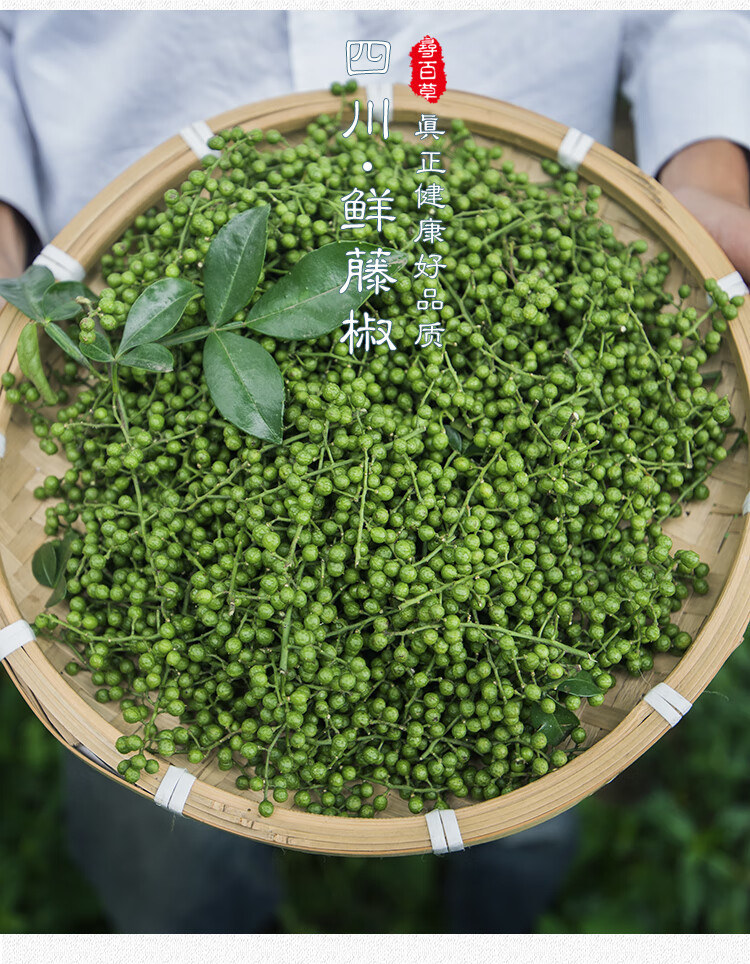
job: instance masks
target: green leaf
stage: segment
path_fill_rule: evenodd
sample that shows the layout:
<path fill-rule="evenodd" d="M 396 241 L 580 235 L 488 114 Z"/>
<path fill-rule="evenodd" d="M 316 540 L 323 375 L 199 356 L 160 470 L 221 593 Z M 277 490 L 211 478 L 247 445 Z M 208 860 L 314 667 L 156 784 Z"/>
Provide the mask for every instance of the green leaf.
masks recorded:
<path fill-rule="evenodd" d="M 198 288 L 183 279 L 166 278 L 149 285 L 131 306 L 118 350 L 118 358 L 127 350 L 157 340 L 171 331 L 178 324 L 189 301 L 200 293 Z"/>
<path fill-rule="evenodd" d="M 213 329 L 209 326 L 197 326 L 192 328 L 166 337 L 160 342 L 165 346 L 170 347 L 202 339 L 212 332 Z"/>
<path fill-rule="evenodd" d="M 52 593 L 45 604 L 46 608 L 52 608 L 65 598 L 67 591 L 67 579 L 64 572 L 55 585 Z"/>
<path fill-rule="evenodd" d="M 459 430 L 462 428 L 466 429 L 465 424 L 461 419 L 444 428 L 445 429 L 450 445 L 455 451 L 468 457 L 474 458 L 483 454 L 483 452 Z"/>
<path fill-rule="evenodd" d="M 224 225 L 211 243 L 205 258 L 203 274 L 204 295 L 208 320 L 216 328 L 231 320 L 234 315 L 248 304 L 258 283 L 265 255 L 269 206 L 263 205 L 238 214 Z"/>
<path fill-rule="evenodd" d="M 0 280 L 0 296 L 20 310 L 29 318 L 36 321 L 44 320 L 43 300 L 45 293 L 54 282 L 54 276 L 48 268 L 32 264 L 19 278 Z"/>
<path fill-rule="evenodd" d="M 359 292 L 353 284 L 344 292 L 339 291 L 348 279 L 348 253 L 357 247 L 364 253 L 376 250 L 375 245 L 352 242 L 339 242 L 326 245 L 302 257 L 288 274 L 279 279 L 259 300 L 249 312 L 247 323 L 253 330 L 280 339 L 302 340 L 321 336 L 339 327 L 352 311 L 360 307 L 373 293 L 367 290 Z M 390 269 L 396 270 L 405 262 L 405 257 L 398 252 L 387 251 Z"/>
<path fill-rule="evenodd" d="M 564 692 L 581 697 L 588 697 L 601 694 L 602 691 L 589 672 L 582 670 L 573 676 L 563 680 L 559 683 L 557 688 Z"/>
<path fill-rule="evenodd" d="M 562 727 L 567 730 L 574 728 L 580 725 L 580 720 L 577 715 L 563 706 L 558 706 L 554 714 L 555 718 Z M 598 692 L 602 692 L 600 689 Z"/>
<path fill-rule="evenodd" d="M 81 297 L 96 302 L 96 297 L 87 286 L 79 282 L 68 281 L 53 284 L 45 293 L 43 297 L 43 306 L 44 318 L 48 321 L 56 321 L 65 320 L 75 317 L 82 312 L 83 308 L 75 299 Z"/>
<path fill-rule="evenodd" d="M 445 431 L 450 445 L 454 450 L 460 454 L 462 452 L 466 442 L 465 438 L 451 425 L 445 427 Z"/>
<path fill-rule="evenodd" d="M 96 330 L 94 343 L 89 344 L 81 343 L 80 348 L 82 353 L 87 357 L 98 362 L 109 362 L 114 361 L 111 344 L 106 336 L 103 332 Z"/>
<path fill-rule="evenodd" d="M 53 405 L 57 403 L 57 395 L 50 386 L 46 376 L 41 358 L 38 336 L 38 322 L 30 321 L 24 327 L 19 335 L 16 352 L 20 368 L 23 373 L 36 387 L 46 404 Z"/>
<path fill-rule="evenodd" d="M 536 731 L 542 733 L 547 739 L 548 746 L 553 747 L 560 743 L 563 739 L 565 734 L 562 728 L 556 719 L 554 714 L 546 714 L 540 709 L 538 705 L 532 705 L 530 712 L 530 720 Z"/>
<path fill-rule="evenodd" d="M 50 322 L 43 325 L 45 331 L 50 338 L 72 358 L 81 364 L 88 365 L 88 361 L 81 352 L 79 348 L 67 334 L 67 333 L 56 324 Z"/>
<path fill-rule="evenodd" d="M 67 564 L 72 554 L 72 543 L 78 534 L 72 530 L 68 530 L 63 540 L 54 542 L 57 562 L 57 569 L 53 591 L 46 604 L 47 609 L 64 600 L 67 590 Z"/>
<path fill-rule="evenodd" d="M 155 343 L 141 345 L 118 358 L 120 364 L 151 371 L 174 371 L 174 358 L 171 352 L 161 344 Z"/>
<path fill-rule="evenodd" d="M 211 396 L 220 413 L 231 422 L 249 434 L 277 443 L 282 442 L 282 422 L 284 403 L 284 389 L 282 375 L 271 355 L 255 341 L 230 332 L 216 332 L 207 337 L 203 355 L 204 372 Z"/>
<path fill-rule="evenodd" d="M 569 731 L 580 724 L 578 717 L 564 707 L 558 707 L 553 714 L 547 714 L 542 711 L 538 704 L 533 704 L 530 711 L 530 720 L 535 729 L 545 735 L 549 746 L 556 746 L 563 740 Z"/>
<path fill-rule="evenodd" d="M 55 543 L 49 542 L 41 546 L 35 553 L 32 559 L 32 573 L 34 577 L 40 584 L 51 588 L 54 587 L 58 573 L 58 560 Z"/>
<path fill-rule="evenodd" d="M 54 305 L 54 307 L 47 307 L 47 302 L 45 297 L 45 320 L 49 322 L 54 321 L 58 321 L 69 320 L 78 316 L 83 310 L 82 306 L 75 301 L 67 300 Z"/>

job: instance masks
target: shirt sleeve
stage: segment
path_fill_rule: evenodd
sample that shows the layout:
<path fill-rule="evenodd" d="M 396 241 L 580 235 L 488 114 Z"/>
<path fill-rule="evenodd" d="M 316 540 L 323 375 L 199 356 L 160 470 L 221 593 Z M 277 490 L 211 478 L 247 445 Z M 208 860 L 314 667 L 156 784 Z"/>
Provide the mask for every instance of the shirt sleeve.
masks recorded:
<path fill-rule="evenodd" d="M 750 150 L 750 11 L 694 12 L 669 13 L 633 12 L 627 15 L 623 48 L 622 90 L 631 104 L 638 164 L 653 177 L 675 153 L 692 143 L 711 138 L 728 139 Z"/>
<path fill-rule="evenodd" d="M 36 156 L 32 134 L 24 112 L 22 100 L 16 85 L 14 73 L 13 30 L 14 14 L 6 12 L 0 15 L 0 201 L 13 207 L 22 214 L 40 237 L 45 236 L 41 199 L 36 176 Z"/>

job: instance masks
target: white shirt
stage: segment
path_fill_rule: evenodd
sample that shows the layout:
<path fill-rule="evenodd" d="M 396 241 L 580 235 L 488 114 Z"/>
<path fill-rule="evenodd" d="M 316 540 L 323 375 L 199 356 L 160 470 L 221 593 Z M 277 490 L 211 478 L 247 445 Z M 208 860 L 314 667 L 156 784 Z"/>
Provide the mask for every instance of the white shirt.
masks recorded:
<path fill-rule="evenodd" d="M 750 14 L 743 12 L 432 12 L 226 11 L 162 12 L 62 11 L 0 11 L 0 198 L 23 212 L 45 243 L 98 191 L 132 162 L 187 124 L 244 104 L 300 90 L 326 89 L 333 80 L 346 80 L 345 40 L 388 39 L 393 47 L 387 82 L 409 83 L 409 49 L 428 32 L 442 43 L 448 87 L 507 100 L 584 131 L 608 144 L 617 92 L 621 88 L 632 104 L 639 164 L 653 175 L 671 155 L 689 143 L 709 137 L 728 138 L 750 149 Z"/>

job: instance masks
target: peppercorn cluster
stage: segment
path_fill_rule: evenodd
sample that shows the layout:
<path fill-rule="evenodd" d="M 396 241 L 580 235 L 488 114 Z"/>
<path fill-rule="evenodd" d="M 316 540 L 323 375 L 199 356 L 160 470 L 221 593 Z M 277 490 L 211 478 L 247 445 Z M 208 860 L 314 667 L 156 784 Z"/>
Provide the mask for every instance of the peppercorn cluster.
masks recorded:
<path fill-rule="evenodd" d="M 669 255 L 646 259 L 646 242 L 620 243 L 598 213 L 599 189 L 545 160 L 546 184 L 535 184 L 455 120 L 445 146 L 445 239 L 434 246 L 447 266 L 441 277 L 442 313 L 417 311 L 421 282 L 405 277 L 367 304 L 391 321 L 395 352 L 384 346 L 352 357 L 335 333 L 308 343 L 261 341 L 283 371 L 287 397 L 284 444 L 274 446 L 245 435 L 217 414 L 202 378 L 198 343 L 176 347 L 177 370 L 159 375 L 121 368 L 120 392 L 127 425 L 114 412 L 111 382 L 91 379 L 70 399 L 78 374 L 71 362 L 59 373 L 61 406 L 52 418 L 40 411 L 34 386 L 6 381 L 7 396 L 30 410 L 45 453 L 61 447 L 72 465 L 61 480 L 51 475 L 36 494 L 61 500 L 47 508 L 47 535 L 74 530 L 67 567 L 68 615 L 40 614 L 35 626 L 67 642 L 75 653 L 68 672 L 91 671 L 99 702 L 119 701 L 131 735 L 119 738 L 122 776 L 132 782 L 177 754 L 198 765 L 213 753 L 221 770 L 235 772 L 237 789 L 263 792 L 262 815 L 287 800 L 312 813 L 372 816 L 399 793 L 414 813 L 461 798 L 489 800 L 565 764 L 587 736 L 574 714 L 585 700 L 600 705 L 620 663 L 635 675 L 652 668 L 654 652 L 683 651 L 692 641 L 671 619 L 689 592 L 706 592 L 708 569 L 692 551 L 674 552 L 661 524 L 689 498 L 707 498 L 706 477 L 723 457 L 730 410 L 701 372 L 738 305 L 709 281 L 712 305 L 703 316 L 686 303 L 690 290 L 665 291 Z M 383 143 L 361 131 L 344 140 L 337 118 L 322 116 L 295 147 L 276 132 L 225 130 L 210 143 L 221 151 L 140 217 L 102 260 L 107 287 L 79 327 L 81 341 L 91 340 L 97 322 L 115 338 L 143 287 L 165 276 L 200 282 L 202 262 L 217 228 L 253 205 L 270 204 L 268 254 L 257 297 L 308 251 L 339 239 L 342 189 L 391 188 L 398 219 L 383 226 L 382 236 L 413 265 L 421 253 L 415 234 L 418 147 L 396 131 Z M 421 321 L 444 326 L 443 345 L 414 348 Z M 198 298 L 188 305 L 180 330 L 206 323 Z M 582 671 L 595 688 L 583 697 L 570 684 Z M 375 236 L 367 226 L 354 239 Z"/>

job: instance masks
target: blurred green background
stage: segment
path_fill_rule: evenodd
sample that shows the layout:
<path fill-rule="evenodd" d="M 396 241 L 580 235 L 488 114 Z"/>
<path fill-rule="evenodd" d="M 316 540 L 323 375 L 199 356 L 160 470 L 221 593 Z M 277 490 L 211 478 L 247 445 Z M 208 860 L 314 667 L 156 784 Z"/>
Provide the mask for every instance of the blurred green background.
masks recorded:
<path fill-rule="evenodd" d="M 750 900 L 750 683 L 750 649 L 747 642 L 736 651 L 685 719 L 616 781 L 580 806 L 582 837 L 579 853 L 555 905 L 538 923 L 539 931 L 573 933 L 746 933 Z M 0 672 L 0 767 L 3 774 L 2 815 L 0 822 L 0 933 L 103 932 L 110 929 L 95 896 L 72 864 L 66 852 L 60 781 L 61 747 L 39 723 L 5 675 Z M 283 931 L 337 933 L 343 920 L 356 933 L 439 933 L 443 928 L 439 896 L 439 862 L 417 858 L 367 861 L 366 875 L 360 872 L 365 861 L 287 853 L 282 862 L 287 891 L 279 925 Z"/>

